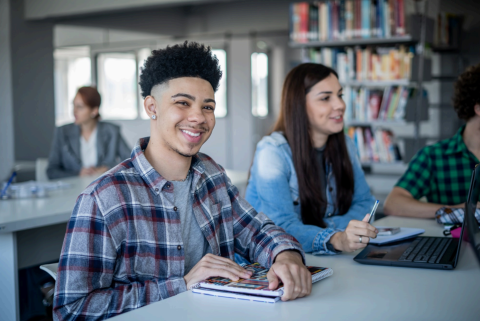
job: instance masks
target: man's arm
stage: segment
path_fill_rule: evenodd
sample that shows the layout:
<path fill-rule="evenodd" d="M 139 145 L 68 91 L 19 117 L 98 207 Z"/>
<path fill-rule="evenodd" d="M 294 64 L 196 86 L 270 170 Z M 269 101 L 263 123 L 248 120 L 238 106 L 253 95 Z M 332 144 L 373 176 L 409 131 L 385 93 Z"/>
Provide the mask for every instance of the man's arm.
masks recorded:
<path fill-rule="evenodd" d="M 121 261 L 121 253 L 111 235 L 110 230 L 93 196 L 88 194 L 82 194 L 78 199 L 69 222 L 59 262 L 53 311 L 55 320 L 71 320 L 82 319 L 96 320 L 105 319 L 169 297 L 186 290 L 185 282 L 181 276 L 167 279 L 136 279 L 131 270 L 125 268 L 125 273 L 118 275 L 118 271 L 126 263 Z"/>
<path fill-rule="evenodd" d="M 224 171 L 226 179 L 226 186 L 232 206 L 232 212 L 234 220 L 234 237 L 235 251 L 244 257 L 248 257 L 250 261 L 257 262 L 271 269 L 267 275 L 271 289 L 278 287 L 279 282 L 283 282 L 284 286 L 284 294 L 281 299 L 284 301 L 291 300 L 308 295 L 310 294 L 312 281 L 311 274 L 305 266 L 305 255 L 301 246 L 295 238 L 287 233 L 281 228 L 277 226 L 263 213 L 257 213 L 253 207 L 244 199 L 239 195 L 238 190 L 231 182 Z"/>
<path fill-rule="evenodd" d="M 429 218 L 434 218 L 435 212 L 443 206 L 440 204 L 422 202 L 414 198 L 410 192 L 405 189 L 401 187 L 395 186 L 385 201 L 383 210 L 386 215 L 401 216 L 406 217 Z"/>
<path fill-rule="evenodd" d="M 445 205 L 433 203 L 422 202 L 414 198 L 410 192 L 403 188 L 396 185 L 388 196 L 384 204 L 384 213 L 387 215 L 422 218 L 434 218 L 437 210 L 444 206 L 455 208 L 463 208 L 465 204 L 449 205 Z"/>

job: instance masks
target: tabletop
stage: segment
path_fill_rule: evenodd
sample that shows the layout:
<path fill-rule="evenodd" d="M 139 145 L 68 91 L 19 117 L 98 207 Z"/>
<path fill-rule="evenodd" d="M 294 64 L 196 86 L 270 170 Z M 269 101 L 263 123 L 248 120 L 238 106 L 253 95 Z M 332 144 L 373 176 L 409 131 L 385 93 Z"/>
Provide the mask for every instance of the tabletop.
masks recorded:
<path fill-rule="evenodd" d="M 228 320 L 307 320 L 311 319 L 346 320 L 478 320 L 480 313 L 480 305 L 478 299 L 480 292 L 480 269 L 469 244 L 465 243 L 456 270 L 436 270 L 385 266 L 363 265 L 352 260 L 358 252 L 329 256 L 319 256 L 307 255 L 307 265 L 331 267 L 334 271 L 333 276 L 314 284 L 310 296 L 292 301 L 272 304 L 242 301 L 238 300 L 205 296 L 188 291 L 173 297 L 115 317 L 114 321 L 131 320 L 190 320 Z M 385 226 L 416 227 L 425 229 L 425 236 L 442 236 L 442 226 L 431 220 L 391 217 L 387 217 L 373 223 Z"/>
<path fill-rule="evenodd" d="M 53 191 L 50 191 L 48 197 L 38 198 L 12 199 L 4 200 L 0 200 L 0 233 L 7 233 L 66 222 L 70 219 L 71 214 L 77 198 L 80 194 L 96 177 L 94 176 L 89 176 L 85 177 L 73 177 L 60 180 L 68 185 L 68 187 Z M 227 174 L 230 178 L 233 184 L 240 187 L 246 184 L 247 174 L 242 171 L 226 170 Z"/>

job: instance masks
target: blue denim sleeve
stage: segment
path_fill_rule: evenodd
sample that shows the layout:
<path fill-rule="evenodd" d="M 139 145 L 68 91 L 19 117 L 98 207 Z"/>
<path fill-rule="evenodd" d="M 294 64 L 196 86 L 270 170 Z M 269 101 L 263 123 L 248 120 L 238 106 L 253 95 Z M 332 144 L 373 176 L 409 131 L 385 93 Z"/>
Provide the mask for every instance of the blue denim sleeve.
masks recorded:
<path fill-rule="evenodd" d="M 347 137 L 347 145 L 353 169 L 354 179 L 354 191 L 352 203 L 347 213 L 341 216 L 334 216 L 330 218 L 333 223 L 333 226 L 341 230 L 345 230 L 350 220 L 354 219 L 357 220 L 362 220 L 370 211 L 376 199 L 371 195 L 370 189 L 366 181 L 364 173 L 359 159 L 357 150 L 352 140 Z M 345 220 L 345 216 L 349 218 L 349 220 Z"/>
<path fill-rule="evenodd" d="M 288 233 L 295 237 L 301 244 L 305 252 L 316 254 L 334 254 L 336 253 L 327 249 L 326 244 L 330 239 L 332 235 L 339 231 L 329 228 L 323 229 L 317 226 L 304 224 L 295 211 L 289 185 L 290 169 L 286 157 L 279 147 L 269 144 L 263 144 L 257 148 L 251 171 L 251 177 L 249 183 L 255 185 L 249 187 L 255 189 L 259 200 L 250 200 L 248 191 L 246 196 L 248 201 L 255 205 L 257 211 L 265 213 L 275 224 L 280 226 Z"/>

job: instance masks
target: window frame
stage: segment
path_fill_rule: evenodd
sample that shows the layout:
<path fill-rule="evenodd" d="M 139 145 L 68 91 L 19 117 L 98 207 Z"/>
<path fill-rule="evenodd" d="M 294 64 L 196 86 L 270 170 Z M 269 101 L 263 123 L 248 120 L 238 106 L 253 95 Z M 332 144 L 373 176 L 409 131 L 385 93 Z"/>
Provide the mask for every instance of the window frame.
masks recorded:
<path fill-rule="evenodd" d="M 140 43 L 132 45 L 100 46 L 91 46 L 90 49 L 92 85 L 98 86 L 98 55 L 110 53 L 130 53 L 134 52 L 137 66 L 136 73 L 137 85 L 138 84 L 139 75 L 139 56 L 138 52 L 143 49 L 148 48 L 151 50 L 162 48 L 179 42 L 174 40 L 169 39 L 168 41 L 164 41 L 144 43 Z M 227 41 L 200 39 L 191 39 L 191 41 L 196 41 L 200 43 L 204 43 L 212 48 L 212 50 L 224 50 L 226 59 L 226 69 L 223 73 L 228 75 L 229 54 Z M 120 121 L 148 120 L 141 117 L 143 107 L 139 103 L 139 99 L 137 99 L 137 118 L 127 119 L 106 118 L 105 120 Z M 216 116 L 217 119 L 223 119 L 228 117 L 229 111 L 228 104 L 229 106 L 229 100 L 228 77 L 225 79 L 226 89 L 226 111 L 224 116 Z M 139 86 L 137 86 L 137 97 L 140 97 L 141 93 Z"/>
<path fill-rule="evenodd" d="M 253 112 L 253 89 L 252 87 L 251 90 L 251 97 L 250 101 L 252 105 L 251 108 L 251 113 L 253 117 L 261 119 L 264 119 L 269 117 L 271 113 L 271 80 L 272 78 L 270 73 L 271 69 L 271 63 L 272 65 L 270 50 L 268 50 L 268 48 L 264 50 L 258 49 L 260 48 L 254 48 L 257 50 L 253 50 L 250 55 L 250 75 L 252 75 L 252 58 L 253 54 L 257 53 L 257 54 L 261 53 L 266 55 L 267 59 L 267 78 L 266 76 L 267 92 L 266 94 L 267 98 L 267 104 L 266 108 L 267 110 L 266 115 L 258 116 L 260 115 L 255 115 Z M 251 80 L 251 86 L 253 87 L 253 83 Z"/>

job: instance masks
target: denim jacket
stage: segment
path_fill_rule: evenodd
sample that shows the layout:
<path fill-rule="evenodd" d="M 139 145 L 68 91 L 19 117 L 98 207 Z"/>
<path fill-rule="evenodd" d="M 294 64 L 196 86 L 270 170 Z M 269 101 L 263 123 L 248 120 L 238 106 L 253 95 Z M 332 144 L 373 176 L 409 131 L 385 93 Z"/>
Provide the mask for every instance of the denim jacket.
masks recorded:
<path fill-rule="evenodd" d="M 294 236 L 301 244 L 305 252 L 316 254 L 336 254 L 327 248 L 327 243 L 335 232 L 344 231 L 351 219 L 362 220 L 369 211 L 374 203 L 374 199 L 367 184 L 358 156 L 357 148 L 351 138 L 346 135 L 346 143 L 353 169 L 354 179 L 354 192 L 351 206 L 347 213 L 340 215 L 335 207 L 336 195 L 336 184 L 330 163 L 326 163 L 327 186 L 326 193 L 328 203 L 324 218 L 327 228 L 321 228 L 317 226 L 304 224 L 301 217 L 301 209 L 299 195 L 299 189 L 297 177 L 293 162 L 291 149 L 287 141 L 281 132 L 275 132 L 265 137 L 258 143 L 246 192 L 246 199 L 257 211 L 265 214 L 288 233 Z"/>

